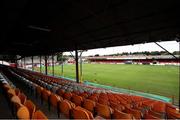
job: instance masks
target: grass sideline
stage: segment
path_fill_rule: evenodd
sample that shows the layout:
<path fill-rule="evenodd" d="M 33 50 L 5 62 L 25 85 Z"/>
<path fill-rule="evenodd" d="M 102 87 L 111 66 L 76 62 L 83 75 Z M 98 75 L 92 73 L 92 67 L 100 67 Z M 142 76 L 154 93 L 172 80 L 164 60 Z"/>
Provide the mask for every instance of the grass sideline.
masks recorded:
<path fill-rule="evenodd" d="M 86 81 L 94 82 L 100 84 L 108 85 L 121 88 L 130 89 L 143 92 L 149 93 L 166 96 L 166 97 L 170 97 L 174 96 L 175 102 L 178 98 L 179 92 L 179 68 L 176 66 L 162 66 L 142 65 L 135 65 L 115 64 L 83 64 L 83 80 L 88 80 Z M 71 78 L 75 78 L 75 65 L 68 64 L 64 64 L 64 76 L 67 77 Z M 61 66 L 55 66 L 55 74 L 57 75 L 61 75 Z M 48 72 L 51 73 L 52 69 L 52 67 L 48 67 Z M 35 69 L 38 70 L 38 68 Z"/>

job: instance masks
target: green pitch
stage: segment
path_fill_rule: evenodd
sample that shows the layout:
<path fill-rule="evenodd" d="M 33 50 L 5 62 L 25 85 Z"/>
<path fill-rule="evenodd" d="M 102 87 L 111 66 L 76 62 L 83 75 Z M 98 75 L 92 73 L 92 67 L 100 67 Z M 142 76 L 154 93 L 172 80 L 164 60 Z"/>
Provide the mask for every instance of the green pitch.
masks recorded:
<path fill-rule="evenodd" d="M 87 80 L 88 81 L 106 85 L 128 89 L 150 93 L 161 95 L 168 97 L 170 97 L 174 96 L 175 100 L 179 99 L 178 98 L 179 90 L 179 68 L 175 66 L 161 66 L 141 65 L 133 65 L 107 64 L 83 64 L 83 80 Z M 75 65 L 71 65 L 67 64 L 65 65 L 64 66 L 64 76 L 66 77 L 75 78 Z M 55 66 L 55 74 L 57 75 L 61 75 L 61 66 Z M 52 67 L 48 68 L 49 73 L 51 73 Z"/>

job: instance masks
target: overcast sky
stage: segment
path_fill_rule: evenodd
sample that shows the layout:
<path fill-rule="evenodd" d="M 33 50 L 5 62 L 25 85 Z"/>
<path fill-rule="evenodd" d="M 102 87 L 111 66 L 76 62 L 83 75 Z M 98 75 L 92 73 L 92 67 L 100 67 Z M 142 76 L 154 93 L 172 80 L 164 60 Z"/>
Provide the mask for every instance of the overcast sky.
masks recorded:
<path fill-rule="evenodd" d="M 83 53 L 83 56 L 96 55 L 94 54 L 105 55 L 117 53 L 128 52 L 134 52 L 149 51 L 164 51 L 163 49 L 158 46 L 154 43 L 144 43 L 146 44 L 142 44 L 130 45 L 126 46 L 112 47 L 102 48 L 98 49 L 94 49 L 88 50 L 89 51 Z M 175 41 L 168 41 L 166 42 L 158 42 L 158 43 L 169 51 L 171 52 L 175 51 L 179 51 L 179 43 Z M 68 52 L 66 52 L 63 54 L 70 55 L 70 53 Z M 74 55 L 74 52 L 73 53 Z"/>

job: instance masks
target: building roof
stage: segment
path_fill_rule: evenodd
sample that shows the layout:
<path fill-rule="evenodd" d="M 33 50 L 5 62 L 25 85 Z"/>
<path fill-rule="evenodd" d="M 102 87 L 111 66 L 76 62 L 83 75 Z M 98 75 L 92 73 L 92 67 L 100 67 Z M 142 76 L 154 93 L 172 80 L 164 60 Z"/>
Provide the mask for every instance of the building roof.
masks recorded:
<path fill-rule="evenodd" d="M 55 52 L 70 51 L 77 49 L 82 50 L 107 47 L 128 45 L 149 42 L 160 41 L 158 40 L 165 41 L 174 40 L 180 36 L 180 19 L 179 8 L 180 0 L 48 0 L 50 1 L 42 0 L 4 0 L 3 11 L 1 18 L 4 22 L 1 22 L 1 39 L 0 54 L 28 56 L 50 54 Z"/>

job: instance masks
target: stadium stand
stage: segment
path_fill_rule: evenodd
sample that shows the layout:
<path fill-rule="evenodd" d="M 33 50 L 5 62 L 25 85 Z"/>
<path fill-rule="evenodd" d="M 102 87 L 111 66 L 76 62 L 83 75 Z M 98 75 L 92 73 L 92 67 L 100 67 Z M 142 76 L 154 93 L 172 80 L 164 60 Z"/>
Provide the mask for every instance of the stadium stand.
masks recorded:
<path fill-rule="evenodd" d="M 7 100 L 13 116 L 15 117 L 13 118 L 24 119 L 28 119 L 32 118 L 36 110 L 36 107 L 32 101 L 28 100 L 26 95 L 18 88 L 15 87 L 12 83 L 8 83 L 9 80 L 7 80 L 4 78 L 0 80 L 1 84 L 1 88 L 3 89 L 3 93 Z M 2 72 L 1 74 L 0 74 L 2 78 L 3 78 Z M 43 112 L 42 114 L 44 114 Z"/>
<path fill-rule="evenodd" d="M 61 118 L 62 113 L 66 118 L 83 119 L 126 119 L 124 118 L 131 119 L 158 119 L 175 118 L 179 118 L 179 114 L 175 107 L 172 104 L 137 96 L 116 93 L 102 89 L 86 86 L 82 84 L 77 84 L 75 82 L 44 75 L 39 73 L 26 70 L 9 68 L 9 72 L 13 75 L 19 77 L 22 82 L 31 89 L 32 94 L 41 100 L 41 104 L 48 104 L 48 111 L 51 111 L 51 109 L 56 109 L 57 114 L 57 118 Z M 19 95 L 16 100 L 13 100 L 17 103 L 24 103 L 23 109 L 27 108 L 29 113 L 32 118 L 38 118 L 42 115 L 42 118 L 47 118 L 39 112 L 35 114 L 35 106 L 29 100 L 25 100 L 24 94 L 18 92 L 21 90 L 17 89 L 16 90 Z M 16 94 L 15 89 L 14 92 L 11 90 L 7 92 L 9 92 L 10 96 Z M 10 89 L 8 85 L 4 85 L 6 90 Z M 24 97 L 18 97 L 22 95 Z"/>
<path fill-rule="evenodd" d="M 126 94 L 116 93 L 105 89 L 88 86 L 80 83 L 78 65 L 79 50 L 85 50 L 97 48 L 103 48 L 117 46 L 131 45 L 150 42 L 154 42 L 158 45 L 158 41 L 180 40 L 180 27 L 179 0 L 160 0 L 156 1 L 134 0 L 114 0 L 108 1 L 104 0 L 100 1 L 84 0 L 35 1 L 31 0 L 23 0 L 10 1 L 4 0 L 2 9 L 3 13 L 1 17 L 3 22 L 1 22 L 2 31 L 1 34 L 0 60 L 12 62 L 11 67 L 4 66 L 0 66 L 0 76 L 1 92 L 0 94 L 7 103 L 12 115 L 10 118 L 29 119 L 43 119 L 54 118 L 101 119 L 129 119 L 150 118 L 165 119 L 169 118 L 176 119 L 180 118 L 180 112 L 172 104 L 143 97 Z M 76 82 L 70 81 L 63 79 L 47 76 L 47 56 L 60 52 L 75 51 L 76 75 Z M 33 71 L 33 56 L 45 57 L 45 75 L 43 74 L 18 68 L 18 61 L 32 56 L 32 63 L 31 67 Z M 167 63 L 170 60 L 166 59 L 161 62 Z M 1 111 L 5 105 L 0 104 Z"/>

